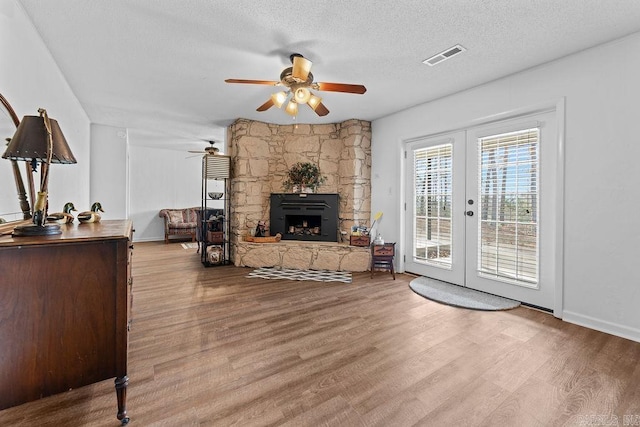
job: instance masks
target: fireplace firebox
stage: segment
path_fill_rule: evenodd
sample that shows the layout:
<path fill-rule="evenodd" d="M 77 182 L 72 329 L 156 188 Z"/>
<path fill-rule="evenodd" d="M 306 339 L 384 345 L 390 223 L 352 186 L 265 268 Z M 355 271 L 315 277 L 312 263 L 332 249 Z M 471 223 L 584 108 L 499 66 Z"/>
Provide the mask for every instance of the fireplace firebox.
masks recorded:
<path fill-rule="evenodd" d="M 328 193 L 319 194 L 295 193 L 272 193 L 270 199 L 270 235 L 280 233 L 283 240 L 297 240 L 338 242 L 338 194 Z"/>

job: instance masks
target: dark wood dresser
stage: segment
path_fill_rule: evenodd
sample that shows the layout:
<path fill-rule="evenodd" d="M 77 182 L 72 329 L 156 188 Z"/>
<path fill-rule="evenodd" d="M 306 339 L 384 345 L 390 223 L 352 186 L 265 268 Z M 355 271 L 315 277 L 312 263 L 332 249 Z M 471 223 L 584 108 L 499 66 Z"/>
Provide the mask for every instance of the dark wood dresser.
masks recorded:
<path fill-rule="evenodd" d="M 128 335 L 131 301 L 131 286 L 132 223 L 124 220 L 104 220 L 98 223 L 62 225 L 63 233 L 57 236 L 23 237 L 0 236 L 0 410 L 57 393 L 114 377 L 118 408 L 117 417 L 124 424 L 128 422 L 126 403 Z"/>

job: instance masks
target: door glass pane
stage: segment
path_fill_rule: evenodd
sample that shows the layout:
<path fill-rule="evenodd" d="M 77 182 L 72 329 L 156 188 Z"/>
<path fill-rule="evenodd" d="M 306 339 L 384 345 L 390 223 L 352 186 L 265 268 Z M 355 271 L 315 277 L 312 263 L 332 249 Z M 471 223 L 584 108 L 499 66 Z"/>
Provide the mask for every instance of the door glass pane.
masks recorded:
<path fill-rule="evenodd" d="M 491 136 L 479 139 L 479 196 L 480 206 L 478 268 L 480 275 L 496 278 L 503 278 L 527 285 L 538 283 L 538 197 L 538 153 L 539 129 L 529 129 L 521 131 Z"/>
<path fill-rule="evenodd" d="M 414 187 L 415 191 L 414 208 L 415 215 L 414 222 L 413 255 L 414 261 L 440 266 L 451 269 L 451 261 L 452 227 L 451 225 L 452 209 L 452 144 L 451 143 L 414 150 Z"/>

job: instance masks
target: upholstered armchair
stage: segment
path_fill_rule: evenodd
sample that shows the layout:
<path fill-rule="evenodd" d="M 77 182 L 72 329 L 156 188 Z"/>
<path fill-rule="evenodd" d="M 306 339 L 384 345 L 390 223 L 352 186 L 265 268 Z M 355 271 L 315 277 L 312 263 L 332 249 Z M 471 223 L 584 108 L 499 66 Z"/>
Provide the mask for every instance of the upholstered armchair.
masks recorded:
<path fill-rule="evenodd" d="M 164 221 L 165 243 L 169 243 L 169 236 L 190 237 L 192 242 L 196 241 L 198 226 L 199 207 L 193 207 L 195 208 L 173 209 L 164 209 L 160 210 L 159 215 Z"/>

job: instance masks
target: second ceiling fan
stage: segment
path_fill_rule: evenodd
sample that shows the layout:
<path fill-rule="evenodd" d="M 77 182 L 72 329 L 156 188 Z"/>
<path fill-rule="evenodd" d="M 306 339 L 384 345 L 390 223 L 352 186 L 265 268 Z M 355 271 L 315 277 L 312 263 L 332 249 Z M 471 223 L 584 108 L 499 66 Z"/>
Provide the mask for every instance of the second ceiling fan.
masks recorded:
<path fill-rule="evenodd" d="M 236 79 L 225 79 L 226 83 L 256 84 L 276 86 L 284 86 L 287 90 L 272 94 L 269 100 L 257 108 L 257 111 L 265 111 L 275 105 L 280 109 L 289 98 L 285 111 L 292 116 L 297 116 L 299 104 L 306 104 L 319 116 L 326 116 L 329 112 L 322 102 L 322 98 L 314 94 L 311 90 L 339 92 L 357 94 L 364 94 L 366 90 L 365 86 L 354 84 L 319 82 L 314 82 L 311 70 L 312 62 L 301 55 L 295 53 L 290 56 L 292 66 L 284 69 L 280 75 L 280 81 Z"/>
<path fill-rule="evenodd" d="M 218 141 L 209 140 L 211 141 L 207 141 L 210 145 L 202 150 L 188 150 L 189 153 L 193 153 L 204 154 L 214 155 L 218 153 L 219 149 L 213 145 Z"/>

